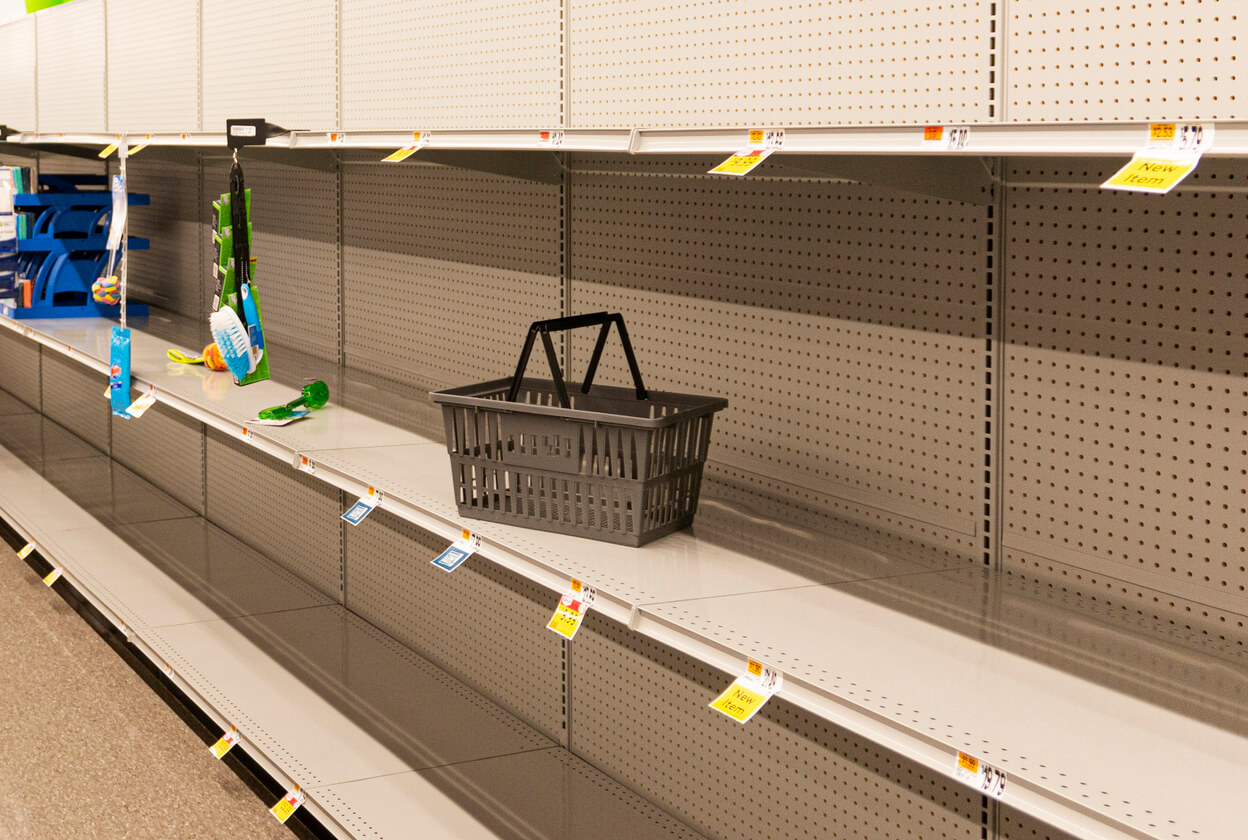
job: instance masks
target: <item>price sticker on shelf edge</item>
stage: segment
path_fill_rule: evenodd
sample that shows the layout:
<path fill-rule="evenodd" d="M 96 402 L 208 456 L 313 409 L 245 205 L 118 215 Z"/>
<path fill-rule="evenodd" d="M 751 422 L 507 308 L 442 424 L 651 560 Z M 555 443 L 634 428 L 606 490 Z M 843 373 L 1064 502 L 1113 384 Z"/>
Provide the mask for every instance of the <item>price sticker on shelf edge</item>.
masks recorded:
<path fill-rule="evenodd" d="M 34 550 L 36 546 L 34 542 L 32 541 L 23 546 L 17 553 L 18 558 L 25 560 Z"/>
<path fill-rule="evenodd" d="M 239 737 L 236 729 L 232 728 L 223 734 L 220 739 L 209 748 L 211 753 L 219 760 L 223 758 L 234 746 L 238 742 Z"/>
<path fill-rule="evenodd" d="M 286 793 L 284 797 L 273 806 L 270 811 L 280 823 L 284 824 L 304 802 L 304 792 L 297 787 Z"/>
<path fill-rule="evenodd" d="M 596 598 L 596 591 L 578 580 L 572 578 L 568 591 L 562 596 L 551 619 L 546 627 L 569 640 L 574 638 L 580 627 L 586 614 Z"/>
<path fill-rule="evenodd" d="M 1215 135 L 1215 125 L 1192 123 L 1185 124 L 1173 123 L 1154 123 L 1149 125 L 1149 132 L 1144 151 L 1160 151 L 1181 154 L 1202 154 L 1212 147 Z"/>
<path fill-rule="evenodd" d="M 360 524 L 375 508 L 380 500 L 380 495 L 375 488 L 369 486 L 366 495 L 361 497 L 342 515 L 342 519 L 354 526 Z"/>
<path fill-rule="evenodd" d="M 784 129 L 753 129 L 748 132 L 748 148 L 777 151 L 783 148 L 785 137 Z"/>
<path fill-rule="evenodd" d="M 62 576 L 63 572 L 62 568 L 56 567 L 43 578 L 43 582 L 50 587 Z"/>
<path fill-rule="evenodd" d="M 1157 194 L 1167 194 L 1197 168 L 1201 158 L 1201 154 L 1187 154 L 1179 156 L 1164 155 L 1147 152 L 1139 152 L 1128 163 L 1101 185 L 1102 189 L 1106 189 Z"/>
<path fill-rule="evenodd" d="M 436 567 L 448 572 L 453 572 L 480 548 L 481 537 L 472 533 L 464 528 L 461 533 L 461 538 L 447 548 L 431 562 Z"/>
<path fill-rule="evenodd" d="M 562 147 L 564 140 L 564 132 L 561 130 L 544 130 L 539 133 L 539 146 L 555 148 Z"/>
<path fill-rule="evenodd" d="M 778 670 L 753 660 L 748 660 L 747 671 L 740 676 L 714 700 L 708 705 L 715 710 L 742 724 L 749 721 L 781 687 L 782 677 Z"/>
<path fill-rule="evenodd" d="M 136 419 L 141 417 L 156 401 L 156 396 L 154 390 L 150 390 L 138 398 L 126 409 L 130 417 Z"/>
<path fill-rule="evenodd" d="M 748 148 L 739 151 L 715 167 L 707 173 L 740 177 L 747 174 L 758 166 L 775 151 L 774 149 Z"/>
<path fill-rule="evenodd" d="M 970 138 L 970 128 L 966 126 L 924 126 L 921 147 L 926 150 L 939 151 L 962 151 L 968 147 Z"/>
<path fill-rule="evenodd" d="M 955 779 L 979 790 L 983 794 L 996 799 L 1002 799 L 1006 784 L 1006 777 L 1004 772 L 979 759 L 959 751 L 955 767 Z"/>

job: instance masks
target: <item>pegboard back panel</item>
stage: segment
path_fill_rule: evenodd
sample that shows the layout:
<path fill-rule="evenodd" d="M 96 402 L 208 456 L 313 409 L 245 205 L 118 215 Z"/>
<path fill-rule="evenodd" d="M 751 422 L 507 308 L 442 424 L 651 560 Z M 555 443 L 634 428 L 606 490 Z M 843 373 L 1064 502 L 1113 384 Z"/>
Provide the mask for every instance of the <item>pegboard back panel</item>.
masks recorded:
<path fill-rule="evenodd" d="M 246 186 L 252 191 L 253 257 L 257 258 L 255 279 L 265 327 L 266 339 L 326 361 L 339 361 L 340 288 L 338 175 L 335 169 L 316 169 L 281 163 L 281 159 L 261 160 L 242 158 Z M 205 212 L 211 241 L 211 202 L 228 190 L 230 165 L 228 158 L 205 160 L 204 171 Z M 205 284 L 212 285 L 211 277 L 205 273 Z"/>
<path fill-rule="evenodd" d="M 194 131 L 200 129 L 200 2 L 169 3 L 164 0 L 108 0 L 106 12 L 108 41 L 107 81 L 108 87 L 108 130 L 114 132 Z"/>
<path fill-rule="evenodd" d="M 817 0 L 811 3 L 787 2 L 760 7 L 745 0 L 712 0 L 707 3 L 674 5 L 653 0 L 623 3 L 571 0 L 568 33 L 570 45 L 569 125 L 579 127 L 684 126 L 841 125 L 987 121 L 992 119 L 992 0 Z"/>
<path fill-rule="evenodd" d="M 348 161 L 344 176 L 344 348 L 347 365 L 427 389 L 494 379 L 512 373 L 528 327 L 535 320 L 558 316 L 562 310 L 560 263 L 562 231 L 559 187 L 456 168 L 419 164 L 380 164 Z"/>
<path fill-rule="evenodd" d="M 983 826 L 980 798 L 970 790 L 775 698 L 744 728 L 707 706 L 733 678 L 637 635 L 591 612 L 571 648 L 573 692 L 571 747 L 574 752 L 714 838 L 753 836 L 784 840 L 813 837 L 928 838 L 979 840 Z"/>
<path fill-rule="evenodd" d="M 398 0 L 341 0 L 343 129 L 489 129 L 561 126 L 562 81 L 562 2 L 558 0 L 474 0 L 452 3 L 425 0 L 415 3 Z"/>
<path fill-rule="evenodd" d="M 647 384 L 656 389 L 724 396 L 730 407 L 715 418 L 710 459 L 759 486 L 777 482 L 971 536 L 982 483 L 983 277 L 988 226 L 984 208 L 869 186 L 812 180 L 715 179 L 699 160 L 611 161 L 577 157 L 573 171 L 572 245 L 572 312 L 619 311 L 624 314 Z M 626 384 L 626 366 L 613 341 L 602 372 L 605 381 Z M 579 378 L 592 348 L 593 335 L 575 336 L 571 378 Z"/>
<path fill-rule="evenodd" d="M 1165 120 L 1236 120 L 1246 116 L 1239 59 L 1248 30 L 1248 16 L 1236 0 L 1185 0 L 1157 3 L 1055 3 L 1050 0 L 1006 0 L 1008 12 L 1005 64 L 1007 119 L 1022 122 Z"/>
<path fill-rule="evenodd" d="M 113 458 L 200 514 L 204 515 L 204 427 L 202 423 L 157 402 L 138 421 L 112 417 L 112 452 Z"/>
<path fill-rule="evenodd" d="M 109 382 L 106 377 L 56 353 L 43 353 L 41 369 L 42 377 L 42 410 L 45 415 L 81 438 L 106 454 L 110 448 L 110 406 L 104 395 Z"/>
<path fill-rule="evenodd" d="M 36 63 L 38 125 L 40 132 L 102 132 L 106 130 L 105 17 L 104 0 L 75 0 L 75 2 L 47 9 L 38 13 L 36 26 L 38 59 Z"/>
<path fill-rule="evenodd" d="M 338 71 L 338 0 L 267 0 L 263 4 L 240 0 L 202 0 L 202 128 L 206 131 L 224 131 L 226 119 L 251 115 L 285 127 L 314 130 L 336 128 L 339 120 Z"/>
<path fill-rule="evenodd" d="M 544 628 L 558 595 L 474 556 L 451 575 L 430 564 L 448 543 L 384 510 L 372 513 L 364 526 L 346 529 L 346 607 L 557 741 L 566 743 L 564 687 L 564 651 L 561 639 Z M 488 609 L 473 610 L 471 633 L 447 633 L 447 629 L 463 619 L 465 604 L 489 604 Z"/>
<path fill-rule="evenodd" d="M 0 90 L 4 90 L 4 101 L 0 109 L 0 123 L 24 131 L 37 130 L 36 74 L 36 16 L 29 15 L 0 26 L 0 54 L 6 58 L 0 64 Z"/>
<path fill-rule="evenodd" d="M 341 603 L 343 596 L 343 577 L 340 491 L 276 461 L 268 455 L 231 440 L 216 430 L 208 430 L 206 445 L 206 518 Z"/>
<path fill-rule="evenodd" d="M 1075 836 L 1050 826 L 1029 815 L 1007 806 L 1001 806 L 998 822 L 998 829 L 993 840 L 1079 840 Z"/>
<path fill-rule="evenodd" d="M 35 410 L 41 410 L 42 399 L 41 349 L 39 345 L 6 329 L 0 329 L 0 386 Z"/>
<path fill-rule="evenodd" d="M 1242 291 L 1242 271 L 1248 248 L 1240 232 L 1248 210 L 1248 193 L 1225 188 L 1238 185 L 1232 161 L 1209 161 L 1163 203 L 1094 189 L 1113 167 L 1111 163 L 1074 161 L 1060 165 L 1021 161 L 1011 169 L 1005 237 L 1008 251 L 1005 368 L 1004 546 L 1233 613 L 1248 614 L 1248 411 L 1247 298 Z"/>
<path fill-rule="evenodd" d="M 158 149 L 149 149 L 127 163 L 128 191 L 150 195 L 150 207 L 134 207 L 129 214 L 130 235 L 149 238 L 149 251 L 130 251 L 128 278 L 129 293 L 142 300 L 187 317 L 201 319 L 208 310 L 203 307 L 202 285 L 211 281 L 202 255 L 205 226 L 202 220 L 204 203 L 200 194 L 200 166 L 194 156 L 185 155 L 176 161 L 163 157 Z"/>

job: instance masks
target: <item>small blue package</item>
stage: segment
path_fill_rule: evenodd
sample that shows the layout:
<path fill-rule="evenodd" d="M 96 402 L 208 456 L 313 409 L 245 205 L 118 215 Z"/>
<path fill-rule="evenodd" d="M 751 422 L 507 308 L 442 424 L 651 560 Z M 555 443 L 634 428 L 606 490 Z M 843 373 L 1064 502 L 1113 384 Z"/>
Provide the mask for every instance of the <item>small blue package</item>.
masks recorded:
<path fill-rule="evenodd" d="M 113 414 L 130 420 L 130 415 L 127 410 L 132 403 L 131 394 L 131 334 L 129 328 L 113 325 L 112 330 L 110 352 L 109 398 Z"/>

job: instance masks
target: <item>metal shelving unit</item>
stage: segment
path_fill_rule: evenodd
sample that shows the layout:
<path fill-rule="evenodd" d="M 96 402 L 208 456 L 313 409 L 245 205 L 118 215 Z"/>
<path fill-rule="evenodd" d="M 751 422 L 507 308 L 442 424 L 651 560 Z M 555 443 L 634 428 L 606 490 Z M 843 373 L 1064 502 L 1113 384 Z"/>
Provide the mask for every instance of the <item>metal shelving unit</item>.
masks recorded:
<path fill-rule="evenodd" d="M 945 776 L 954 777 L 958 751 L 971 753 L 1007 773 L 1006 803 L 1068 832 L 1099 838 L 1229 836 L 1239 819 L 1234 792 L 1248 780 L 1248 731 L 1228 732 L 1126 690 L 1111 661 L 1078 673 L 1036 660 L 1009 642 L 1018 625 L 1001 605 L 1020 596 L 1002 574 L 960 565 L 942 568 L 875 554 L 853 545 L 751 521 L 728 508 L 708 505 L 692 532 L 678 533 L 639 550 L 458 518 L 448 479 L 448 457 L 442 443 L 333 405 L 308 420 L 285 427 L 247 427 L 258 408 L 294 397 L 298 389 L 274 382 L 220 392 L 204 388 L 205 372 L 173 376 L 163 356 L 168 341 L 135 331 L 133 368 L 137 389 L 155 388 L 158 400 L 348 493 L 382 492 L 381 507 L 452 542 L 464 526 L 483 536 L 481 553 L 490 561 L 557 592 L 575 577 L 597 589 L 594 611 L 726 673 L 741 671 L 747 656 L 777 666 L 786 676 L 780 697 Z M 4 322 L 10 328 L 97 371 L 106 369 L 107 323 L 78 321 Z M 1141 642 L 1137 650 L 1187 672 L 1193 692 L 1213 671 L 1181 645 L 1164 648 Z M 1092 624 L 1070 650 L 1118 631 Z M 161 333 L 199 330 L 192 322 L 171 318 Z M 961 626 L 935 627 L 930 614 L 958 617 Z M 1049 620 L 1061 624 L 1070 615 L 1054 608 Z M 906 598 L 926 604 L 917 617 Z M 1248 709 L 1236 705 L 1231 716 L 1245 719 Z M 1170 767 L 1200 768 L 1176 777 Z M 935 696 L 924 687 L 945 685 Z"/>

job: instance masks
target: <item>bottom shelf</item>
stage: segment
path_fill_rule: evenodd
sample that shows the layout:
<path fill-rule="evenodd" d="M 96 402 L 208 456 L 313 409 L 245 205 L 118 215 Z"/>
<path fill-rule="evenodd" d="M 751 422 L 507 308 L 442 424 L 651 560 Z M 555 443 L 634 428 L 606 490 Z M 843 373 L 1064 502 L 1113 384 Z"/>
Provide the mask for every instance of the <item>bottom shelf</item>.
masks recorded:
<path fill-rule="evenodd" d="M 242 748 L 283 784 L 300 786 L 307 794 L 306 808 L 342 838 L 409 837 L 416 825 L 424 838 L 570 838 L 583 835 L 588 817 L 595 837 L 697 838 L 693 831 L 256 552 L 176 503 L 142 507 L 130 503 L 142 480 L 99 453 L 65 459 L 49 453 L 0 451 L 0 514 L 159 667 L 223 728 L 237 727 Z M 44 474 L 69 469 L 76 475 L 107 473 L 114 481 L 71 481 L 59 487 Z M 5 421 L 30 422 L 39 415 L 9 408 Z M 159 539 L 167 549 L 148 558 L 139 547 Z M 161 499 L 160 490 L 141 484 L 145 498 Z M 87 512 L 110 512 L 107 525 Z"/>

